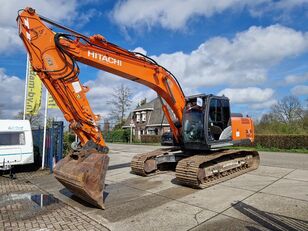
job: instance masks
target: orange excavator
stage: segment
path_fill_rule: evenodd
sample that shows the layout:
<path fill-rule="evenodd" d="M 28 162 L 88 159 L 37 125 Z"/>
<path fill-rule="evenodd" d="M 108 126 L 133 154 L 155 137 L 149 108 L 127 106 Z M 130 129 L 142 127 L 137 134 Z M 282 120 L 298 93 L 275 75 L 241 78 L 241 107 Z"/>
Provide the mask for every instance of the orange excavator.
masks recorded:
<path fill-rule="evenodd" d="M 134 156 L 131 162 L 132 173 L 146 176 L 158 173 L 162 170 L 175 168 L 176 181 L 181 184 L 196 188 L 205 188 L 255 169 L 259 166 L 259 154 L 254 151 L 228 149 L 227 147 L 236 144 L 251 143 L 254 139 L 254 126 L 251 118 L 237 114 L 231 115 L 228 97 L 202 94 L 186 97 L 183 92 L 179 83 L 173 74 L 152 59 L 140 53 L 129 51 L 109 42 L 102 35 L 86 36 L 73 30 L 58 24 L 47 18 L 37 14 L 33 8 L 28 7 L 18 12 L 17 22 L 20 36 L 29 54 L 31 64 L 63 113 L 71 128 L 79 136 L 80 143 L 72 145 L 72 149 L 66 157 L 57 163 L 54 169 L 54 177 L 77 196 L 98 207 L 104 209 L 104 200 L 103 195 L 104 183 L 109 161 L 108 150 L 98 124 L 100 117 L 93 113 L 86 97 L 86 93 L 89 89 L 81 84 L 78 77 L 79 73 L 78 62 L 94 67 L 144 85 L 156 91 L 162 103 L 162 107 L 178 146 L 160 149 Z M 65 32 L 54 32 L 46 23 L 52 27 L 60 29 Z"/>

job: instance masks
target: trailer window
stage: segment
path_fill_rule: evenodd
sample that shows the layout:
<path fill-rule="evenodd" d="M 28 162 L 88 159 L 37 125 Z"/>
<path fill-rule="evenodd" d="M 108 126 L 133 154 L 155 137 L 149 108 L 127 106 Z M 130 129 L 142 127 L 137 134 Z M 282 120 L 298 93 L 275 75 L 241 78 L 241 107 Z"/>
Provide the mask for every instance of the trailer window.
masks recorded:
<path fill-rule="evenodd" d="M 0 145 L 24 145 L 25 143 L 25 136 L 24 132 L 0 132 Z"/>

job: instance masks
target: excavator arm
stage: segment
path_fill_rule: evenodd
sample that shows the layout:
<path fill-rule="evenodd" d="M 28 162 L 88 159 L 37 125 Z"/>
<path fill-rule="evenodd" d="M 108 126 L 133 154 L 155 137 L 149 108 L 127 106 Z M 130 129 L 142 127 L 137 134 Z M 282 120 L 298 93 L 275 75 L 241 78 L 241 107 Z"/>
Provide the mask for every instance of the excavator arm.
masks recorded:
<path fill-rule="evenodd" d="M 88 37 L 58 24 L 38 14 L 31 8 L 26 8 L 18 13 L 17 19 L 20 36 L 29 54 L 31 64 L 63 113 L 66 120 L 70 123 L 70 127 L 79 136 L 81 149 L 73 151 L 56 165 L 54 172 L 55 177 L 65 186 L 78 196 L 99 207 L 104 208 L 103 197 L 104 181 L 108 165 L 109 158 L 106 154 L 108 150 L 98 125 L 99 116 L 94 114 L 86 97 L 86 93 L 89 89 L 81 84 L 78 77 L 79 70 L 77 61 L 139 83 L 149 87 L 155 91 L 162 99 L 163 110 L 177 141 L 181 142 L 180 127 L 176 124 L 181 124 L 185 105 L 185 99 L 182 89 L 174 76 L 168 71 L 150 58 L 139 53 L 128 51 L 109 42 L 101 35 L 96 35 Z M 66 33 L 56 33 L 44 24 L 47 23 L 66 31 Z M 174 114 L 177 121 L 173 121 L 168 109 L 168 105 Z"/>
<path fill-rule="evenodd" d="M 86 97 L 86 92 L 90 89 L 81 85 L 78 78 L 79 70 L 77 61 L 85 64 L 142 84 L 154 90 L 168 104 L 175 116 L 177 123 L 181 123 L 185 104 L 185 97 L 181 88 L 175 77 L 167 70 L 148 57 L 136 52 L 131 52 L 115 45 L 109 42 L 101 35 L 96 35 L 88 37 L 69 29 L 55 23 L 50 20 L 36 14 L 32 8 L 27 8 L 18 15 L 19 34 L 25 45 L 30 56 L 30 60 L 34 70 L 38 73 L 44 84 L 57 103 L 64 114 L 65 119 L 70 122 L 70 126 L 75 132 L 81 140 L 81 144 L 84 145 L 91 140 L 102 147 L 106 146 L 103 138 L 96 122 L 99 120 L 99 116 L 93 114 Z M 178 126 L 176 126 L 168 110 L 167 105 L 163 104 L 163 110 L 170 125 L 176 139 L 180 142 L 180 132 Z M 71 33 L 55 33 L 48 27 L 44 23 L 44 21 L 55 26 L 66 30 Z"/>

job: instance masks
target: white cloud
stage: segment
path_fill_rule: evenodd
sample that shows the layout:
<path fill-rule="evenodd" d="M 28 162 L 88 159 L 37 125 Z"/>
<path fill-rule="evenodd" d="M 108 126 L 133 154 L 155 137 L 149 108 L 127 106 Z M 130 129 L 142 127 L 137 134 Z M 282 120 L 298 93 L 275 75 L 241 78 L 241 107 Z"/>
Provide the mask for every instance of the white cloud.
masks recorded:
<path fill-rule="evenodd" d="M 308 84 L 308 73 L 305 73 L 301 75 L 290 75 L 285 77 L 285 83 L 288 84 L 296 84 L 303 83 L 307 82 Z"/>
<path fill-rule="evenodd" d="M 224 94 L 230 97 L 232 103 L 245 105 L 253 109 L 258 110 L 268 108 L 276 102 L 274 98 L 274 90 L 269 88 L 264 89 L 256 87 L 250 87 L 266 82 L 268 69 L 278 63 L 283 59 L 295 56 L 308 51 L 307 43 L 308 39 L 307 33 L 299 32 L 289 28 L 278 25 L 274 25 L 265 28 L 261 27 L 251 27 L 246 31 L 236 34 L 234 38 L 229 39 L 222 37 L 216 37 L 209 40 L 200 45 L 197 49 L 188 54 L 183 53 L 181 51 L 169 54 L 162 54 L 158 56 L 150 56 L 156 61 L 174 73 L 180 82 L 186 95 L 190 95 L 198 92 L 205 87 L 214 86 L 231 86 L 218 94 Z M 146 87 L 125 79 L 102 72 L 100 72 L 99 77 L 95 80 L 87 82 L 92 88 L 88 94 L 89 99 L 94 111 L 106 116 L 108 112 L 107 100 L 113 91 L 113 87 L 118 86 L 122 83 L 132 89 L 133 96 L 133 100 L 135 104 L 145 97 L 151 99 L 156 96 L 155 92 Z M 146 54 L 147 53 L 143 48 L 139 47 L 133 50 Z"/>
<path fill-rule="evenodd" d="M 215 14 L 220 13 L 228 9 L 240 10 L 245 7 L 254 7 L 266 2 L 270 2 L 270 0 L 258 0 L 254 1 L 248 0 L 227 0 L 222 1 L 204 0 L 180 0 L 176 1 L 170 0 L 127 0 L 125 1 L 120 1 L 113 10 L 112 17 L 115 22 L 124 27 L 131 27 L 135 28 L 141 26 L 145 26 L 149 28 L 158 24 L 165 28 L 176 30 L 183 29 L 187 24 L 187 22 L 195 16 L 210 17 Z"/>
<path fill-rule="evenodd" d="M 245 114 L 254 115 L 254 117 L 262 111 L 266 111 L 267 110 L 273 105 L 277 103 L 277 101 L 274 96 L 274 90 L 270 88 L 260 89 L 262 88 L 253 87 L 249 87 L 247 88 L 228 88 L 224 89 L 217 94 L 220 95 L 224 95 L 231 99 L 230 100 L 230 101 L 233 106 L 236 105 L 240 107 L 242 112 Z M 257 114 L 255 113 L 258 112 Z"/>
<path fill-rule="evenodd" d="M 116 5 L 111 14 L 113 20 L 119 25 L 125 28 L 136 28 L 145 27 L 150 28 L 158 25 L 164 28 L 174 30 L 185 30 L 189 21 L 196 17 L 209 17 L 223 12 L 227 10 L 240 11 L 244 9 L 248 10 L 253 17 L 260 17 L 274 13 L 274 19 L 278 20 L 283 20 L 291 17 L 290 12 L 296 8 L 303 7 L 308 5 L 308 0 L 283 0 L 279 1 L 269 0 L 258 0 L 254 1 L 248 0 L 223 0 L 219 1 L 205 0 L 178 0 L 176 3 L 172 0 L 125 0 L 120 2 Z"/>
<path fill-rule="evenodd" d="M 260 103 L 256 103 L 249 105 L 250 107 L 251 108 L 255 110 L 261 110 L 270 108 L 271 106 L 277 103 L 277 100 L 275 99 L 268 99 L 267 101 Z"/>
<path fill-rule="evenodd" d="M 111 105 L 107 102 L 111 99 L 111 96 L 114 92 L 114 88 L 118 87 L 122 84 L 125 86 L 130 88 L 132 93 L 132 99 L 131 97 L 132 102 L 131 109 L 133 109 L 142 99 L 147 98 L 148 101 L 156 97 L 156 93 L 152 90 L 142 85 L 132 81 L 124 79 L 118 76 L 113 75 L 102 71 L 99 71 L 96 79 L 85 82 L 84 85 L 89 86 L 91 90 L 86 94 L 92 109 L 95 114 L 99 114 L 103 117 L 108 117 L 109 115 Z"/>
<path fill-rule="evenodd" d="M 251 15 L 257 17 L 261 17 L 265 15 L 270 13 L 271 14 L 276 13 L 276 15 L 275 19 L 278 20 L 291 19 L 292 15 L 293 14 L 289 13 L 297 8 L 302 8 L 308 5 L 308 0 L 283 0 L 277 1 L 269 0 L 264 4 L 256 5 L 256 6 L 249 9 L 249 11 Z"/>
<path fill-rule="evenodd" d="M 1 94 L 0 101 L 0 110 L 1 112 L 0 117 L 3 118 L 12 118 L 15 114 L 16 116 L 18 112 L 23 111 L 24 87 L 24 81 L 19 78 L 15 76 L 10 76 L 6 75 L 4 69 L 0 68 L 0 90 Z"/>
<path fill-rule="evenodd" d="M 265 28 L 253 26 L 246 31 L 236 34 L 234 38 L 230 39 L 222 37 L 215 37 L 203 43 L 195 50 L 188 54 L 181 52 L 177 52 L 170 54 L 163 54 L 152 57 L 175 74 L 180 81 L 184 88 L 195 88 L 223 84 L 227 84 L 233 86 L 252 86 L 262 83 L 266 81 L 269 68 L 286 58 L 292 57 L 307 52 L 308 48 L 308 33 L 301 32 L 279 25 L 273 25 Z"/>
<path fill-rule="evenodd" d="M 21 48 L 23 45 L 21 40 L 18 35 L 17 28 L 13 27 L 1 27 L 0 25 L 0 35 L 1 33 L 0 40 L 0 54 L 8 56 L 15 52 L 16 50 Z"/>
<path fill-rule="evenodd" d="M 268 88 L 264 89 L 253 87 L 249 87 L 247 88 L 227 88 L 219 92 L 218 95 L 224 95 L 228 97 L 232 103 L 237 103 L 241 104 L 246 103 L 261 103 L 265 102 L 269 100 L 273 97 L 274 92 L 273 89 Z"/>
<path fill-rule="evenodd" d="M 277 1 L 273 2 L 274 7 L 278 9 L 291 10 L 297 7 L 302 7 L 300 6 L 306 5 L 308 4 L 308 0 L 285 0 L 281 1 Z"/>
<path fill-rule="evenodd" d="M 24 103 L 24 91 L 25 81 L 16 76 L 10 76 L 6 74 L 4 69 L 0 67 L 0 90 L 1 94 L 0 101 L 0 119 L 13 119 L 18 113 L 23 111 Z M 49 109 L 48 113 L 48 117 L 60 119 L 64 120 L 63 114 L 60 110 L 56 109 Z M 41 113 L 43 113 L 44 104 L 45 100 L 45 91 L 43 87 L 43 92 L 41 104 Z"/>
<path fill-rule="evenodd" d="M 141 47 L 138 47 L 133 50 L 131 51 L 133 52 L 142 53 L 140 54 L 147 55 L 147 51 L 145 50 Z"/>
<path fill-rule="evenodd" d="M 35 9 L 38 14 L 39 14 L 57 21 L 63 21 L 61 20 L 70 21 L 78 15 L 76 11 L 77 7 L 77 0 L 52 0 L 54 1 L 43 0 L 39 1 L 35 0 L 11 0 L 9 1 L 1 1 L 0 16 L 0 26 L 6 26 L 4 27 L 11 26 L 16 26 L 17 11 L 26 7 L 31 7 Z"/>
<path fill-rule="evenodd" d="M 308 85 L 298 85 L 296 86 L 291 89 L 291 93 L 294 95 L 306 95 L 307 97 L 308 93 Z"/>
<path fill-rule="evenodd" d="M 8 1 L 1 1 L 0 16 L 0 54 L 4 54 L 7 55 L 9 49 L 11 53 L 22 48 L 22 43 L 18 35 L 17 25 L 16 23 L 17 11 L 26 7 L 31 7 L 35 9 L 37 13 L 58 22 L 62 22 L 63 21 L 68 24 L 72 23 L 77 17 L 81 17 L 84 23 L 88 21 L 93 15 L 94 10 L 89 10 L 87 14 L 78 14 L 78 7 L 81 3 L 75 0 L 51 0 L 53 1 L 43 0 L 38 1 L 36 0 L 10 0 Z"/>

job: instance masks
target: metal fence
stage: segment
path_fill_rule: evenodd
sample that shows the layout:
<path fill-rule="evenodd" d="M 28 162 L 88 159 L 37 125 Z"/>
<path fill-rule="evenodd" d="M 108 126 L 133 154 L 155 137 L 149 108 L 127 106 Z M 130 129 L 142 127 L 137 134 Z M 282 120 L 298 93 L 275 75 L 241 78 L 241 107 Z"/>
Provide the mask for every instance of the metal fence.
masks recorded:
<path fill-rule="evenodd" d="M 52 173 L 54 164 L 58 162 L 63 156 L 62 157 L 63 151 L 63 122 L 61 121 L 57 121 L 52 123 L 52 127 L 47 129 L 46 132 L 45 158 L 44 163 L 44 167 L 46 167 L 50 169 L 50 173 L 51 171 Z M 44 129 L 42 128 L 37 128 L 39 129 L 32 130 L 34 150 L 35 156 L 35 162 L 36 164 L 40 164 L 42 163 L 43 143 L 43 137 Z"/>

